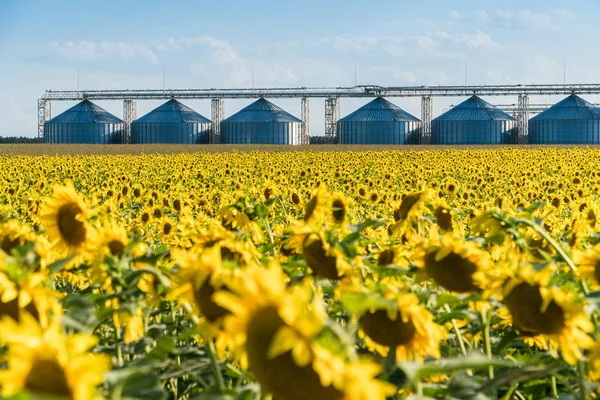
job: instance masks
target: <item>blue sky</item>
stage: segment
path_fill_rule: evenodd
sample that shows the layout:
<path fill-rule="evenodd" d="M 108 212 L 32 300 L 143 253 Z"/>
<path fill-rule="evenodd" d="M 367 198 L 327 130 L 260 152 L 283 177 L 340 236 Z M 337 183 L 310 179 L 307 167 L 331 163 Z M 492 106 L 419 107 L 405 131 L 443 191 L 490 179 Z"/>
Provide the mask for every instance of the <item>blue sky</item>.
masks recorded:
<path fill-rule="evenodd" d="M 164 68 L 167 88 L 251 87 L 253 74 L 256 87 L 314 87 L 355 85 L 355 64 L 358 84 L 396 85 L 464 84 L 466 61 L 469 84 L 562 83 L 565 64 L 567 81 L 575 83 L 600 83 L 600 52 L 595 50 L 600 33 L 596 20 L 600 10 L 599 1 L 420 1 L 289 1 L 194 1 L 0 0 L 0 135 L 36 135 L 37 99 L 45 90 L 76 89 L 78 69 L 80 89 L 117 89 L 162 88 Z M 312 100 L 311 105 L 311 134 L 324 134 L 323 100 Z M 391 101 L 420 117 L 420 100 L 415 98 L 397 98 Z M 434 103 L 435 116 L 464 99 L 458 98 L 435 98 Z M 296 116 L 300 114 L 300 100 L 276 99 L 276 103 Z M 368 100 L 342 99 L 342 115 L 349 113 Z M 210 101 L 185 102 L 210 119 Z M 226 100 L 226 117 L 250 102 L 245 100 Z M 138 101 L 138 117 L 156 107 L 160 102 Z M 122 103 L 114 101 L 98 104 L 122 117 Z M 54 101 L 51 114 L 56 115 L 75 103 Z M 486 99 L 497 104 L 515 103 L 517 99 L 496 97 Z M 531 98 L 531 103 L 554 102 L 559 98 Z M 599 102 L 599 98 L 589 95 L 588 100 Z"/>

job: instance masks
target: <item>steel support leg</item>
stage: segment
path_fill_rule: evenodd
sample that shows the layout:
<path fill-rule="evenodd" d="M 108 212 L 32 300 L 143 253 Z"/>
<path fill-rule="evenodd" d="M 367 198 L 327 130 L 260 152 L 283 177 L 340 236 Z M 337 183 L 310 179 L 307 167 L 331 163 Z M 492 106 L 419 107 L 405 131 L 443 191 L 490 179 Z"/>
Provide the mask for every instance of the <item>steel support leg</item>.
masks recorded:
<path fill-rule="evenodd" d="M 521 144 L 527 143 L 528 137 L 529 106 L 529 100 L 528 95 L 519 95 L 518 100 L 517 130 L 517 137 L 516 143 Z"/>
<path fill-rule="evenodd" d="M 326 139 L 328 143 L 338 143 L 337 132 L 337 121 L 339 120 L 340 112 L 340 97 L 332 97 L 325 100 L 325 133 Z"/>
<path fill-rule="evenodd" d="M 299 145 L 300 144 L 304 145 L 309 144 L 310 140 L 310 119 L 309 98 L 304 96 L 301 100 L 301 109 L 302 129 L 300 141 Z"/>
<path fill-rule="evenodd" d="M 422 115 L 422 133 L 420 139 L 420 144 L 431 144 L 431 124 L 433 112 L 433 107 L 432 98 L 429 96 L 423 96 L 421 100 L 422 110 L 421 117 Z"/>
<path fill-rule="evenodd" d="M 123 101 L 123 119 L 124 123 L 123 130 L 123 134 L 121 139 L 121 143 L 126 144 L 131 143 L 131 124 L 137 117 L 137 109 L 136 100 L 131 99 L 127 99 Z"/>
<path fill-rule="evenodd" d="M 224 100 L 221 98 L 214 98 L 211 102 L 211 119 L 212 117 L 211 133 L 209 139 L 209 143 L 215 144 L 219 144 L 221 139 L 221 123 L 224 118 Z"/>
<path fill-rule="evenodd" d="M 44 128 L 45 122 L 51 118 L 51 105 L 50 101 L 43 99 L 38 99 L 38 138 L 44 138 Z"/>

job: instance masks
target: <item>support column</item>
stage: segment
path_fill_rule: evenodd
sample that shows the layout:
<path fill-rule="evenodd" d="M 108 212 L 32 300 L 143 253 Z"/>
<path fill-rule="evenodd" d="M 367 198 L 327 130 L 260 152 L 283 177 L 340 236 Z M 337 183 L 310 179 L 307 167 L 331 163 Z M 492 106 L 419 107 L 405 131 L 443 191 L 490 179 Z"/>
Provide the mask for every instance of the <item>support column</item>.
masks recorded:
<path fill-rule="evenodd" d="M 38 99 L 38 138 L 44 138 L 44 128 L 45 122 L 51 118 L 51 102 L 47 100 L 43 99 Z"/>
<path fill-rule="evenodd" d="M 339 120 L 340 112 L 340 97 L 332 97 L 325 100 L 325 136 L 328 143 L 332 144 L 337 142 L 337 121 Z"/>
<path fill-rule="evenodd" d="M 529 100 L 528 95 L 519 95 L 518 100 L 517 126 L 517 134 L 516 143 L 521 144 L 527 143 L 528 137 L 529 106 Z"/>
<path fill-rule="evenodd" d="M 302 129 L 301 136 L 299 144 L 306 145 L 310 143 L 310 119 L 309 98 L 304 96 L 301 100 L 301 111 Z"/>
<path fill-rule="evenodd" d="M 429 96 L 423 96 L 421 100 L 422 110 L 421 116 L 422 122 L 422 127 L 421 131 L 420 144 L 431 144 L 431 124 L 433 112 L 433 107 L 432 98 Z"/>
<path fill-rule="evenodd" d="M 214 98 L 211 102 L 211 120 L 212 118 L 211 133 L 209 139 L 209 143 L 214 144 L 219 144 L 221 139 L 221 123 L 224 118 L 224 100 L 221 98 Z"/>
<path fill-rule="evenodd" d="M 131 143 L 131 124 L 137 117 L 137 109 L 136 100 L 130 99 L 125 99 L 123 102 L 123 118 L 124 124 L 123 128 L 122 143 L 127 144 Z"/>

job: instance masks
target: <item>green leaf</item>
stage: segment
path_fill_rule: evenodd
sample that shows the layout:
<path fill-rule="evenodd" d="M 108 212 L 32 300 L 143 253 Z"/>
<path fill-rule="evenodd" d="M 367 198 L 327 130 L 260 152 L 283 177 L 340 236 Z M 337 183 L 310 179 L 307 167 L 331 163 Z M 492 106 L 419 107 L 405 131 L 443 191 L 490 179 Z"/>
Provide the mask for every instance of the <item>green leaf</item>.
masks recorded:
<path fill-rule="evenodd" d="M 411 381 L 433 375 L 441 375 L 448 374 L 455 371 L 470 369 L 482 369 L 490 366 L 505 367 L 517 367 L 521 365 L 515 362 L 496 358 L 489 359 L 481 353 L 474 352 L 464 356 L 454 358 L 450 358 L 428 362 L 421 364 L 410 362 L 401 362 L 397 365 L 403 369 Z"/>
<path fill-rule="evenodd" d="M 351 313 L 356 314 L 362 314 L 368 310 L 385 309 L 393 307 L 395 303 L 380 297 L 371 295 L 367 293 L 353 292 L 355 293 L 346 293 L 342 294 L 340 300 L 345 309 Z"/>
<path fill-rule="evenodd" d="M 64 258 L 56 261 L 52 263 L 47 267 L 50 272 L 52 273 L 56 273 L 62 271 L 65 267 L 68 262 L 75 256 L 73 255 Z"/>
<path fill-rule="evenodd" d="M 445 313 L 443 314 L 438 317 L 436 321 L 439 324 L 445 324 L 443 323 L 453 320 L 451 319 L 460 320 L 469 320 L 472 318 L 471 317 L 468 313 L 460 311 L 451 311 L 453 312 Z"/>
<path fill-rule="evenodd" d="M 158 376 L 152 373 L 143 373 L 134 373 L 127 378 L 120 388 L 120 400 L 159 400 L 166 399 L 167 396 L 162 387 L 160 379 Z"/>
<path fill-rule="evenodd" d="M 175 348 L 176 342 L 174 338 L 169 336 L 165 336 L 158 341 L 156 345 L 148 354 L 147 359 L 152 361 L 155 360 L 166 360 Z"/>

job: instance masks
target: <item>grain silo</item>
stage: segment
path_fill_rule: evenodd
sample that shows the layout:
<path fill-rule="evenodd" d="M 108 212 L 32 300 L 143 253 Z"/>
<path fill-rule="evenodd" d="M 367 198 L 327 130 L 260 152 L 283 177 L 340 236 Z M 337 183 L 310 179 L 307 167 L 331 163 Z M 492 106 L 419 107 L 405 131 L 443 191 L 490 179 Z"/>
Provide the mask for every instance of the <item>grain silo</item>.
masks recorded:
<path fill-rule="evenodd" d="M 473 96 L 433 120 L 431 130 L 431 144 L 504 144 L 513 143 L 516 138 L 516 119 L 508 114 L 488 103 L 477 96 Z"/>
<path fill-rule="evenodd" d="M 57 116 L 47 121 L 44 125 L 44 139 L 46 143 L 59 144 L 109 144 L 122 143 L 123 127 L 123 121 L 105 110 L 86 99 Z"/>
<path fill-rule="evenodd" d="M 338 143 L 345 144 L 403 144 L 416 143 L 420 125 L 420 120 L 382 97 L 378 97 L 345 117 L 340 119 L 337 124 L 338 138 Z"/>
<path fill-rule="evenodd" d="M 242 144 L 290 144 L 297 145 L 301 143 L 301 120 L 297 118 L 270 102 L 263 98 L 260 99 L 233 115 L 221 122 L 221 143 Z"/>
<path fill-rule="evenodd" d="M 529 129 L 528 142 L 532 144 L 600 144 L 600 109 L 575 94 L 571 95 L 534 117 L 530 119 L 528 129 Z"/>
<path fill-rule="evenodd" d="M 131 123 L 131 143 L 136 144 L 161 143 L 194 144 L 199 144 L 208 143 L 211 125 L 211 121 L 175 99 L 172 99 L 152 111 Z"/>

